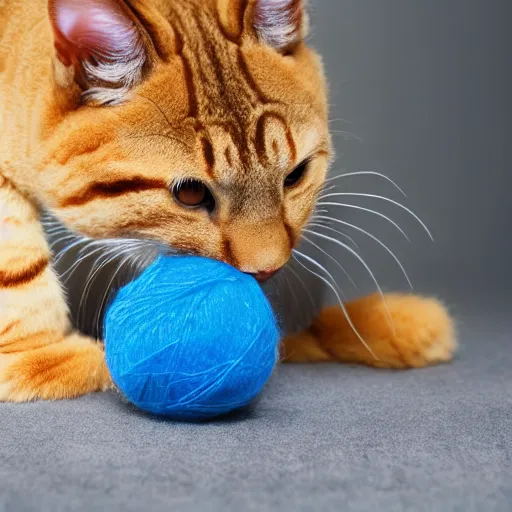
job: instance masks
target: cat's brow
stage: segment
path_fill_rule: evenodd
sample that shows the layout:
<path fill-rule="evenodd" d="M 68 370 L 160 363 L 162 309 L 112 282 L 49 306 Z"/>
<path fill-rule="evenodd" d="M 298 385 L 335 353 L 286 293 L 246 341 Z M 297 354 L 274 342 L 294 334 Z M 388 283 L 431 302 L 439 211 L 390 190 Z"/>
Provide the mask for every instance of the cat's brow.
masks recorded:
<path fill-rule="evenodd" d="M 204 162 L 205 160 L 205 170 L 207 174 L 211 179 L 215 179 L 214 167 L 215 165 L 215 155 L 213 146 L 211 142 L 208 137 L 203 137 L 201 140 Z"/>

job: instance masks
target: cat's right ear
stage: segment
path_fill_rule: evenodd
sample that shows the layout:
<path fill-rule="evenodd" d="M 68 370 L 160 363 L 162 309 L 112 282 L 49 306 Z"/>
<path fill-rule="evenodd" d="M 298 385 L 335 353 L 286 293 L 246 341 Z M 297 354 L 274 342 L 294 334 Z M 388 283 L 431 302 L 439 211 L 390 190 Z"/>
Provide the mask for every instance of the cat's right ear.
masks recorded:
<path fill-rule="evenodd" d="M 286 53 L 293 50 L 306 36 L 308 21 L 306 11 L 305 0 L 254 0 L 253 21 L 253 26 L 260 39 L 281 53 Z"/>
<path fill-rule="evenodd" d="M 308 19 L 306 6 L 307 0 L 217 0 L 219 18 L 225 33 L 232 39 L 239 39 L 244 29 L 249 33 L 256 36 L 258 40 L 264 43 L 283 54 L 293 51 L 307 35 L 308 25 Z"/>
<path fill-rule="evenodd" d="M 122 0 L 49 0 L 49 13 L 54 35 L 54 41 L 56 53 L 56 80 L 63 87 L 73 80 L 83 91 L 82 97 L 85 101 L 102 104 L 120 103 L 130 90 L 141 81 L 148 64 L 147 39 L 140 24 L 132 12 Z"/>

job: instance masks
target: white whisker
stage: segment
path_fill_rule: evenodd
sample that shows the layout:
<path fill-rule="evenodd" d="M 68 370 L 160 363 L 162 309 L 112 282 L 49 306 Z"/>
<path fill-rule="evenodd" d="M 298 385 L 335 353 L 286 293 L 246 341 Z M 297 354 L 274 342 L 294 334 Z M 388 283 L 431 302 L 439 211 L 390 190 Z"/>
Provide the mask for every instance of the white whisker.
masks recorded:
<path fill-rule="evenodd" d="M 344 137 L 347 140 L 355 140 L 361 143 L 364 143 L 364 140 L 360 137 L 350 132 L 341 130 L 330 130 L 331 134 Z"/>
<path fill-rule="evenodd" d="M 402 228 L 397 223 L 387 216 L 379 212 L 372 209 L 367 208 L 356 205 L 352 205 L 343 203 L 328 202 L 326 203 L 320 203 L 318 204 L 329 206 L 336 206 L 348 208 L 366 212 L 382 218 L 391 224 L 405 237 L 408 242 L 412 242 L 408 236 Z M 317 218 L 329 219 L 335 221 L 335 218 L 322 216 L 317 216 Z"/>
<path fill-rule="evenodd" d="M 289 265 L 285 268 L 290 271 L 292 274 L 299 282 L 303 288 L 305 290 L 311 305 L 313 312 L 316 308 L 316 306 L 312 295 L 310 291 L 306 285 L 304 281 L 296 271 L 295 273 L 295 271 L 291 265 Z"/>
<path fill-rule="evenodd" d="M 379 360 L 376 355 L 363 338 L 355 326 L 349 314 L 334 285 L 326 278 L 310 269 L 298 260 L 295 255 L 301 256 L 302 257 L 323 271 L 335 282 L 333 276 L 321 265 L 315 260 L 300 252 L 294 249 L 293 252 L 295 261 L 309 272 L 317 277 L 327 284 L 337 297 L 340 307 L 345 316 L 349 325 L 358 338 L 369 352 L 373 356 L 375 360 Z"/>
<path fill-rule="evenodd" d="M 303 234 L 303 238 L 312 245 L 325 255 L 338 266 L 349 280 L 355 289 L 359 291 L 358 287 L 357 286 L 349 274 L 346 270 L 333 256 L 328 253 L 317 244 L 305 236 Z M 340 288 L 340 291 L 344 299 L 346 299 L 346 297 L 342 290 Z"/>
<path fill-rule="evenodd" d="M 328 230 L 336 233 L 344 237 L 350 241 L 358 250 L 359 246 L 351 236 L 343 232 L 323 223 L 319 222 L 314 222 L 312 223 L 308 223 L 307 227 L 305 228 L 312 227 L 321 227 Z M 332 219 L 335 220 L 337 219 Z"/>
<path fill-rule="evenodd" d="M 152 257 L 152 252 L 137 252 L 137 250 L 143 250 L 154 246 L 140 240 L 122 239 L 117 241 L 117 244 L 109 244 L 113 247 L 108 247 L 99 258 L 88 274 L 86 284 L 84 288 L 77 312 L 77 320 L 82 320 L 82 325 L 84 325 L 85 319 L 85 311 L 83 308 L 87 301 L 93 284 L 103 269 L 116 260 L 120 260 L 118 268 L 106 289 L 107 299 L 112 283 L 126 263 L 131 263 L 135 266 L 141 265 L 150 261 Z M 100 311 L 104 306 L 105 296 L 100 306 Z M 84 314 L 81 314 L 83 310 Z"/>
<path fill-rule="evenodd" d="M 379 295 L 380 295 L 386 310 L 388 317 L 390 321 L 390 326 L 394 327 L 393 326 L 393 321 L 386 302 L 385 296 L 380 285 L 373 272 L 369 266 L 363 258 L 355 251 L 349 246 L 338 240 L 327 235 L 322 234 L 311 230 L 305 230 L 305 231 L 324 239 L 332 242 L 344 248 L 357 258 L 367 271 L 368 272 L 377 288 Z"/>
<path fill-rule="evenodd" d="M 81 245 L 81 244 L 85 244 L 88 243 L 88 239 L 80 239 L 67 246 L 56 255 L 53 260 L 53 264 L 56 265 L 60 262 L 61 259 L 73 249 Z M 77 238 L 73 236 L 72 236 L 71 238 Z"/>
<path fill-rule="evenodd" d="M 64 272 L 60 276 L 61 279 L 65 279 L 67 276 L 72 274 L 81 264 L 92 256 L 93 256 L 104 251 L 104 248 L 96 248 L 95 250 L 85 255 L 81 256 Z M 85 250 L 82 248 L 79 252 L 81 253 Z"/>
<path fill-rule="evenodd" d="M 67 228 L 62 226 L 56 225 L 56 226 L 49 228 L 45 228 L 44 231 L 46 234 L 53 235 L 60 233 L 72 233 Z"/>
<path fill-rule="evenodd" d="M 318 192 L 320 193 L 324 193 L 329 192 L 335 189 L 336 189 L 337 185 L 338 184 L 334 184 L 329 186 L 328 185 L 327 181 L 324 185 L 324 187 Z"/>
<path fill-rule="evenodd" d="M 338 223 L 356 230 L 362 233 L 367 236 L 373 240 L 386 250 L 392 257 L 395 261 L 401 270 L 406 279 L 409 286 L 411 290 L 414 288 L 410 279 L 403 265 L 393 251 L 377 237 L 365 230 L 355 225 L 341 220 L 337 220 Z"/>
<path fill-rule="evenodd" d="M 297 296 L 288 276 L 285 271 L 281 272 L 280 275 L 282 275 L 283 280 L 286 284 L 288 289 L 292 296 L 294 305 L 294 311 L 298 311 L 300 303 L 299 302 Z"/>
<path fill-rule="evenodd" d="M 403 190 L 396 182 L 387 176 L 381 173 L 374 171 L 358 171 L 354 172 L 350 172 L 328 178 L 326 181 L 327 184 L 339 179 L 348 177 L 361 176 L 366 176 L 366 175 L 379 177 L 391 183 L 403 196 L 407 197 L 406 193 Z"/>
<path fill-rule="evenodd" d="M 331 119 L 329 120 L 329 124 L 337 122 L 342 122 L 348 124 L 353 124 L 353 122 L 352 121 L 341 118 L 337 118 L 335 119 Z M 332 105 L 330 106 L 334 106 L 336 105 Z"/>
<path fill-rule="evenodd" d="M 383 196 L 371 194 L 361 193 L 355 193 L 343 192 L 341 193 L 334 193 L 328 194 L 321 199 L 325 199 L 335 197 L 361 197 L 378 199 L 393 204 L 398 207 L 404 210 L 408 213 L 415 219 L 416 219 L 426 232 L 433 242 L 434 241 L 433 237 L 430 231 L 422 220 L 411 210 L 402 204 L 389 198 Z M 325 204 L 324 202 L 319 204 Z"/>
<path fill-rule="evenodd" d="M 112 255 L 110 255 L 106 258 L 104 258 L 100 264 L 92 268 L 87 277 L 86 285 L 82 293 L 77 312 L 77 321 L 80 321 L 80 317 L 83 320 L 82 325 L 84 325 L 85 321 L 85 312 L 83 309 L 83 307 L 87 301 L 92 285 L 95 281 L 98 275 L 106 266 L 114 261 L 121 256 L 117 252 Z"/>
<path fill-rule="evenodd" d="M 112 276 L 106 288 L 99 306 L 96 313 L 95 317 L 96 333 L 99 334 L 100 330 L 100 323 L 102 314 L 106 301 L 112 290 L 112 286 L 116 278 L 120 273 L 121 270 L 129 260 L 129 257 L 127 257 L 122 261 L 121 261 L 118 267 Z"/>
<path fill-rule="evenodd" d="M 121 244 L 125 246 L 130 245 L 134 245 L 143 244 L 147 242 L 141 239 L 123 238 L 112 238 L 108 239 L 90 240 L 90 246 L 92 247 L 96 246 L 121 245 Z"/>
<path fill-rule="evenodd" d="M 68 240 L 75 239 L 77 239 L 77 236 L 73 234 L 66 230 L 62 235 L 63 236 L 55 237 L 57 238 L 53 237 L 52 238 L 50 245 L 51 246 L 55 245 L 60 244 Z"/>

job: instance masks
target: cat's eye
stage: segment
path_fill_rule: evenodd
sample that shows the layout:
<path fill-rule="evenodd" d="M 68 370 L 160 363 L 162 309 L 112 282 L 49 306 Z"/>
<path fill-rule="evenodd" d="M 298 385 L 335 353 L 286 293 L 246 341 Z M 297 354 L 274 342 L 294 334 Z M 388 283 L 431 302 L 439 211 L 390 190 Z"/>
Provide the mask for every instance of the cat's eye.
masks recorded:
<path fill-rule="evenodd" d="M 181 205 L 187 208 L 199 208 L 203 207 L 213 211 L 214 203 L 214 198 L 207 186 L 200 181 L 192 179 L 188 179 L 183 181 L 182 181 L 173 187 L 172 192 L 177 202 Z"/>
<path fill-rule="evenodd" d="M 285 188 L 291 188 L 299 184 L 299 183 L 307 172 L 309 165 L 309 160 L 305 160 L 290 173 L 285 179 L 284 184 Z"/>

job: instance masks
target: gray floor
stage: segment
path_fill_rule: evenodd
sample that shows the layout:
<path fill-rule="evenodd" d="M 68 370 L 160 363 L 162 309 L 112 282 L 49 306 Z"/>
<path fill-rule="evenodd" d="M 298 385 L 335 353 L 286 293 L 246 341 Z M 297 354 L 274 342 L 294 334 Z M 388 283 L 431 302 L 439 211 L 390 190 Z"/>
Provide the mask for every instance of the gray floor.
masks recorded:
<path fill-rule="evenodd" d="M 0 404 L 0 511 L 79 511 L 102 510 L 193 511 L 290 510 L 313 511 L 504 511 L 512 511 L 512 321 L 507 311 L 512 303 L 503 298 L 454 309 L 460 325 L 462 349 L 455 364 L 419 371 L 399 373 L 332 365 L 280 367 L 255 409 L 225 421 L 203 425 L 175 424 L 149 418 L 123 405 L 115 394 L 96 395 L 65 403 L 39 403 L 19 406 Z"/>

